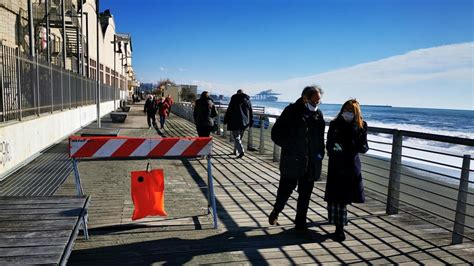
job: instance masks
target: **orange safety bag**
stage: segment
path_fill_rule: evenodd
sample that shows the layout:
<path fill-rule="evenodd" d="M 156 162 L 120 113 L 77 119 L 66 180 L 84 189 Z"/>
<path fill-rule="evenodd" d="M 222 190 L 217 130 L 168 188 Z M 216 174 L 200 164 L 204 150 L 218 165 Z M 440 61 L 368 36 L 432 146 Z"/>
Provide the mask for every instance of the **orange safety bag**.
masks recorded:
<path fill-rule="evenodd" d="M 154 169 L 150 171 L 131 171 L 131 194 L 134 206 L 134 211 L 132 216 L 132 220 L 135 220 L 143 218 L 147 216 L 155 216 L 153 215 L 167 216 L 164 206 L 164 176 L 163 169 Z"/>

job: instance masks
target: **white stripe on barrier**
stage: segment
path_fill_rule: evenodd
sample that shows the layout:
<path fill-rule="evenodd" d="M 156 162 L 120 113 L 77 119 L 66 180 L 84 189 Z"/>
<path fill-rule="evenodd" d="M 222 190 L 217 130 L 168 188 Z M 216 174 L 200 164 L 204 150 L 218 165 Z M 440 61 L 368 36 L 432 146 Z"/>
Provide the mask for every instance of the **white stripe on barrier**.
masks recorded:
<path fill-rule="evenodd" d="M 210 142 L 204 146 L 201 150 L 202 151 L 198 152 L 198 155 L 202 156 L 205 155 L 209 155 L 211 152 L 212 143 Z"/>
<path fill-rule="evenodd" d="M 80 149 L 88 142 L 84 140 L 79 141 L 77 140 L 73 140 L 73 143 L 68 144 L 70 145 L 70 153 L 71 155 L 74 154 Z"/>
<path fill-rule="evenodd" d="M 142 144 L 133 151 L 130 156 L 133 157 L 143 157 L 147 156 L 151 149 L 150 146 L 151 143 L 150 140 L 145 140 Z"/>
<path fill-rule="evenodd" d="M 93 158 L 104 157 L 111 157 L 112 154 L 121 146 L 128 140 L 126 139 L 110 139 L 92 156 Z"/>
<path fill-rule="evenodd" d="M 167 156 L 181 156 L 182 154 L 193 142 L 192 140 L 185 139 L 181 139 L 164 155 Z"/>
<path fill-rule="evenodd" d="M 151 152 L 161 141 L 161 139 L 150 139 L 149 142 L 149 151 L 147 152 Z"/>

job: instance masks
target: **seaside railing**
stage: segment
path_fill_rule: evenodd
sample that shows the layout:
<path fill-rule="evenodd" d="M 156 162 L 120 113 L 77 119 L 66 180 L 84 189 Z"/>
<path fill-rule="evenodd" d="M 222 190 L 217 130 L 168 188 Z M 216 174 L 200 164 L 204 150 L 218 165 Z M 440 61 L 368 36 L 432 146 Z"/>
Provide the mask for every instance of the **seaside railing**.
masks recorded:
<path fill-rule="evenodd" d="M 68 70 L 45 61 L 37 57 L 33 58 L 28 55 L 20 53 L 18 48 L 13 48 L 0 44 L 0 122 L 4 122 L 16 120 L 21 120 L 25 117 L 44 114 L 88 105 L 92 105 L 96 103 L 96 80 L 90 79 Z M 101 83 L 101 102 L 111 101 L 118 96 L 118 89 Z"/>
<path fill-rule="evenodd" d="M 469 176 L 474 176 L 472 166 L 472 154 L 474 143 L 473 139 L 455 137 L 387 128 L 373 127 L 368 127 L 370 152 L 361 156 L 362 168 L 366 189 L 372 192 L 373 199 L 384 202 L 386 207 L 383 211 L 390 216 L 402 212 L 407 213 L 417 218 L 436 225 L 443 230 L 451 232 L 453 244 L 463 243 L 463 239 L 474 240 L 474 182 Z M 262 155 L 267 155 L 275 162 L 280 161 L 280 147 L 274 144 L 270 139 L 271 125 L 266 128 L 265 120 L 278 118 L 278 116 L 256 112 L 253 114 L 260 119 L 259 128 L 250 128 L 244 141 L 248 149 L 257 151 Z M 437 142 L 447 146 L 459 145 L 465 148 L 467 154 L 456 154 L 447 148 L 443 150 L 411 144 L 410 139 L 416 139 L 428 142 Z M 189 103 L 176 103 L 172 109 L 175 114 L 193 122 L 193 106 Z M 232 139 L 221 122 L 226 109 L 218 108 L 218 132 L 223 138 L 228 136 Z M 453 159 L 458 160 L 460 165 L 447 162 Z M 430 155 L 434 155 L 438 159 L 432 160 Z M 253 145 L 258 142 L 258 149 Z"/>

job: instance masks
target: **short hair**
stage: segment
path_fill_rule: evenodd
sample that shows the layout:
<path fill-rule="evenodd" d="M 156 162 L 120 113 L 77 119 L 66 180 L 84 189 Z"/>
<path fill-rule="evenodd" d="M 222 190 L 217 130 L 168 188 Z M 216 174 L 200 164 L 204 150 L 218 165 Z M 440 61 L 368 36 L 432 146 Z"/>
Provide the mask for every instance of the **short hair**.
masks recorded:
<path fill-rule="evenodd" d="M 208 92 L 207 91 L 203 91 L 200 96 L 201 100 L 202 99 L 208 98 Z"/>
<path fill-rule="evenodd" d="M 322 95 L 323 93 L 323 91 L 321 87 L 317 85 L 310 85 L 312 86 L 308 86 L 303 89 L 301 96 L 306 96 L 307 98 L 311 98 L 314 94 L 318 92 Z"/>
<path fill-rule="evenodd" d="M 239 94 L 242 94 L 244 92 L 242 91 L 244 90 L 241 89 L 237 90 L 238 95 Z"/>

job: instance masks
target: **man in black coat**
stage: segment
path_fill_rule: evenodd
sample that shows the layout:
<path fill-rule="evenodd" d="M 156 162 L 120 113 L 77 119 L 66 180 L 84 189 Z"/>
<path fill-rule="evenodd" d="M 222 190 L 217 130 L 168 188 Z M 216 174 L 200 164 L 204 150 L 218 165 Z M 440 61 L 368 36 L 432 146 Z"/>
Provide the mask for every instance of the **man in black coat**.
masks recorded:
<path fill-rule="evenodd" d="M 151 129 L 152 126 L 156 128 L 157 127 L 156 120 L 156 113 L 158 109 L 157 106 L 156 102 L 152 94 L 150 94 L 147 99 L 144 105 L 144 113 L 148 114 L 147 115 L 147 119 L 148 127 Z"/>
<path fill-rule="evenodd" d="M 294 221 L 296 230 L 307 230 L 306 218 L 308 207 L 314 184 L 320 177 L 325 148 L 324 143 L 324 139 L 325 123 L 322 112 L 318 109 L 323 92 L 321 88 L 317 86 L 307 86 L 302 92 L 301 97 L 294 103 L 286 107 L 273 126 L 271 134 L 272 140 L 281 147 L 281 152 L 280 169 L 281 175 L 277 195 L 276 202 L 272 211 L 269 216 L 269 223 L 272 225 L 276 224 L 279 213 L 283 210 L 285 205 L 293 190 L 298 186 L 298 190 L 297 213 Z"/>
<path fill-rule="evenodd" d="M 239 154 L 237 158 L 242 158 L 244 155 L 244 149 L 242 143 L 242 139 L 245 129 L 253 125 L 253 112 L 250 97 L 246 94 L 240 89 L 233 95 L 227 109 L 224 119 L 224 124 L 227 124 L 227 129 L 231 131 L 233 135 L 234 139 L 234 151 L 237 150 Z"/>

